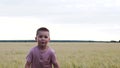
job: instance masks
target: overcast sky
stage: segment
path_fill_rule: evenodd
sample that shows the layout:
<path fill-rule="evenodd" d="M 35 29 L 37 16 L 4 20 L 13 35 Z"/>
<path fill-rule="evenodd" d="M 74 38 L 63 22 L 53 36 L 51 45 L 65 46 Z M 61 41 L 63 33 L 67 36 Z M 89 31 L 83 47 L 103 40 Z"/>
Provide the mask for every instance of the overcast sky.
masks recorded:
<path fill-rule="evenodd" d="M 36 30 L 40 27 L 44 26 L 50 29 L 51 40 L 109 40 L 120 40 L 120 0 L 0 0 L 0 40 L 9 40 L 24 39 L 22 40 L 30 39 L 34 39 Z"/>

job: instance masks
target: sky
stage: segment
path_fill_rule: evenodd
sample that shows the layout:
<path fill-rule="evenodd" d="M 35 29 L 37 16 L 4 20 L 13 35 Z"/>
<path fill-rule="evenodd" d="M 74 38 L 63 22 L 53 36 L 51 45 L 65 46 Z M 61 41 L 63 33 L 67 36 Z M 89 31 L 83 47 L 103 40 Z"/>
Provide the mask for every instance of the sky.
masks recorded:
<path fill-rule="evenodd" d="M 116 41 L 120 40 L 120 0 L 0 0 L 0 40 L 34 40 L 36 32 L 37 29 L 41 27 L 46 27 L 50 30 L 50 34 L 51 40 L 90 40 L 105 41 L 116 40 Z"/>

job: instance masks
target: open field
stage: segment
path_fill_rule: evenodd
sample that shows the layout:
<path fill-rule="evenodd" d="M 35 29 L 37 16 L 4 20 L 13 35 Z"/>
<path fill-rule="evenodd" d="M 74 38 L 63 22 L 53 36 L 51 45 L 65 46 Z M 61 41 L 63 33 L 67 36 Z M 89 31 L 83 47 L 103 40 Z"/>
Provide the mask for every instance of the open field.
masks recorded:
<path fill-rule="evenodd" d="M 64 42 L 66 43 L 59 43 L 55 42 L 57 43 L 50 43 L 51 47 L 54 49 L 55 49 L 59 63 L 61 68 L 120 68 L 120 43 L 77 43 L 79 42 L 75 43 L 71 42 L 70 43 Z M 0 68 L 24 68 L 25 62 L 25 58 L 27 54 L 29 51 L 29 49 L 36 45 L 36 43 L 32 43 L 28 42 L 23 43 L 21 42 L 22 43 L 14 42 L 16 43 L 10 42 L 12 43 L 6 42 L 8 43 L 2 43 L 1 41 L 0 46 Z"/>

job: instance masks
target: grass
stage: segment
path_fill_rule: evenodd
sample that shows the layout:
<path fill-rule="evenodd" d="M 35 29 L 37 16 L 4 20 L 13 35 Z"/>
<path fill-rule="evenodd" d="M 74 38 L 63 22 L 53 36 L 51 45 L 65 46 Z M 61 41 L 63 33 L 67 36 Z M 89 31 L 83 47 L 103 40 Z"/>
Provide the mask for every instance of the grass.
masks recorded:
<path fill-rule="evenodd" d="M 69 43 L 65 42 L 67 43 L 50 43 L 49 45 L 54 49 L 55 49 L 59 63 L 61 68 L 120 68 L 120 43 L 71 43 L 73 42 Z M 29 43 L 31 42 L 21 43 L 15 42 L 11 43 L 7 42 L 8 43 L 2 43 L 1 41 L 0 46 L 0 68 L 24 68 L 25 62 L 25 58 L 30 49 L 31 48 L 35 46 L 37 44 L 35 43 Z"/>

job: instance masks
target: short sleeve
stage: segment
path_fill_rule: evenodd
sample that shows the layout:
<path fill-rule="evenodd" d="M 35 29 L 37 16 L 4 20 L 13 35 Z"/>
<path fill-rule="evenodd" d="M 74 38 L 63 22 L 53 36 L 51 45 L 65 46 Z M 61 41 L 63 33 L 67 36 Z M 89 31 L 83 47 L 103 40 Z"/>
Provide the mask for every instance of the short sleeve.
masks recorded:
<path fill-rule="evenodd" d="M 30 50 L 30 51 L 26 57 L 26 61 L 31 63 L 32 62 L 33 56 L 32 50 Z"/>
<path fill-rule="evenodd" d="M 56 62 L 56 55 L 54 50 L 52 50 L 51 57 L 51 61 L 54 65 Z"/>

